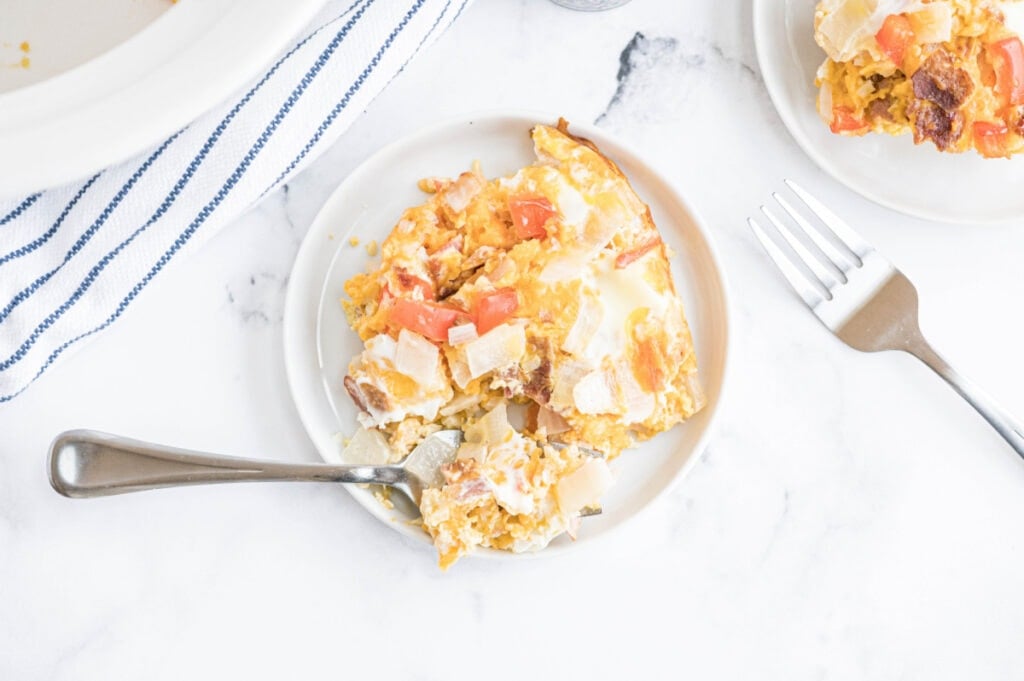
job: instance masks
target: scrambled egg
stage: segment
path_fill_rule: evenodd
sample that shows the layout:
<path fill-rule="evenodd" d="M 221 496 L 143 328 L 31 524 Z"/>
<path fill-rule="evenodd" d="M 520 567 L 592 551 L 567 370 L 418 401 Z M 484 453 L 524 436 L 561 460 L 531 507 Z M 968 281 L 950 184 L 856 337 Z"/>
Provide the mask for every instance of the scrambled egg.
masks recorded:
<path fill-rule="evenodd" d="M 853 136 L 874 132 L 896 135 L 912 132 L 915 143 L 931 142 L 942 152 L 976 151 L 986 157 L 1006 157 L 1024 150 L 1024 51 L 1016 32 L 1008 28 L 1008 17 L 1016 20 L 1024 6 L 1017 0 L 821 0 L 815 12 L 815 39 L 828 56 L 817 75 L 819 113 L 834 133 Z"/>
<path fill-rule="evenodd" d="M 513 430 L 507 421 L 503 402 L 467 429 L 467 441 L 460 449 L 455 461 L 444 468 L 445 485 L 425 491 L 420 504 L 423 527 L 434 539 L 442 569 L 446 569 L 461 556 L 479 546 L 517 552 L 541 550 L 555 537 L 565 532 L 575 537 L 582 513 L 597 505 L 600 496 L 612 484 L 612 476 L 604 460 L 587 456 L 576 445 L 562 446 L 537 441 Z"/>
<path fill-rule="evenodd" d="M 434 537 L 445 565 L 477 545 L 520 551 L 539 548 L 572 525 L 583 506 L 567 511 L 552 495 L 560 480 L 581 468 L 595 469 L 579 448 L 597 450 L 606 459 L 687 419 L 704 405 L 692 340 L 680 299 L 675 292 L 666 251 L 650 213 L 619 168 L 588 141 L 572 136 L 563 120 L 557 127 L 538 125 L 531 132 L 538 160 L 512 175 L 489 181 L 477 166 L 453 180 L 430 178 L 419 185 L 432 196 L 422 204 L 406 210 L 382 246 L 380 267 L 346 281 L 344 305 L 350 324 L 364 342 L 365 350 L 351 362 L 344 383 L 359 409 L 361 426 L 386 433 L 399 459 L 429 432 L 441 427 L 470 431 L 490 415 L 516 404 L 527 410 L 527 424 L 522 434 L 485 438 L 486 448 L 469 439 L 446 474 L 450 484 L 423 497 L 424 528 Z M 518 505 L 497 491 L 495 480 L 508 475 L 517 470 L 515 488 L 531 502 Z"/>

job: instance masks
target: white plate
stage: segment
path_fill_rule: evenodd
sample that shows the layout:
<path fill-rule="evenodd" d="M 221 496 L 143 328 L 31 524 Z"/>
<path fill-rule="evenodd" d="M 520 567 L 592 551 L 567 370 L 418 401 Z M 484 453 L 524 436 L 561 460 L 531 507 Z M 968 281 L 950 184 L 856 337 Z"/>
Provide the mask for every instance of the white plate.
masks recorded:
<path fill-rule="evenodd" d="M 846 138 L 831 133 L 816 112 L 815 72 L 826 56 L 813 39 L 813 16 L 816 0 L 753 0 L 753 19 L 757 53 L 763 79 L 782 120 L 798 143 L 814 162 L 836 179 L 871 200 L 907 214 L 938 221 L 966 223 L 999 222 L 1024 216 L 1024 159 L 984 159 L 973 153 L 955 155 L 939 153 L 931 144 L 916 146 L 909 135 L 899 137 L 871 134 L 857 138 Z"/>
<path fill-rule="evenodd" d="M 425 176 L 455 176 L 479 159 L 488 178 L 508 174 L 535 160 L 528 131 L 536 122 L 554 122 L 558 117 L 532 114 L 505 114 L 470 117 L 435 126 L 384 148 L 360 166 L 339 186 L 318 214 L 296 257 L 287 294 L 284 321 L 284 349 L 289 384 L 303 424 L 325 461 L 339 462 L 342 436 L 355 432 L 357 412 L 342 383 L 348 361 L 363 349 L 357 335 L 348 327 L 340 304 L 344 281 L 367 266 L 366 242 L 384 240 L 404 209 L 425 200 L 415 183 Z M 708 395 L 708 406 L 691 420 L 620 456 L 612 465 L 618 479 L 604 501 L 604 514 L 586 520 L 576 543 L 587 542 L 614 530 L 664 492 L 688 470 L 707 441 L 720 403 L 726 370 L 729 318 L 724 278 L 706 229 L 686 202 L 659 175 L 624 146 L 593 127 L 571 125 L 572 131 L 591 139 L 623 169 L 642 198 L 647 201 L 667 243 L 675 250 L 674 275 L 693 331 L 702 380 Z M 363 489 L 347 488 L 370 513 L 407 536 L 429 544 L 427 534 L 407 523 L 409 516 L 400 509 L 388 511 Z M 542 553 L 551 554 L 572 544 L 562 536 Z M 347 239 L 357 235 L 361 245 L 352 248 Z"/>
<path fill-rule="evenodd" d="M 312 19 L 324 0 L 182 0 L 162 13 L 156 3 L 170 4 L 170 0 L 133 0 L 136 4 L 129 14 L 124 0 L 34 0 L 28 3 L 0 0 L 0 134 L 0 198 L 12 198 L 79 179 L 130 157 L 179 130 L 260 73 Z M 10 65 L 21 58 L 20 43 L 29 43 L 29 70 Z M 116 21 L 95 21 L 120 9 L 124 14 Z M 69 28 L 66 18 L 90 17 Z M 71 29 L 77 37 L 73 42 L 64 35 Z"/>
<path fill-rule="evenodd" d="M 91 0 L 87 4 L 76 0 L 0 0 L 0 94 L 48 79 L 98 56 L 128 39 L 173 6 L 172 0 Z"/>

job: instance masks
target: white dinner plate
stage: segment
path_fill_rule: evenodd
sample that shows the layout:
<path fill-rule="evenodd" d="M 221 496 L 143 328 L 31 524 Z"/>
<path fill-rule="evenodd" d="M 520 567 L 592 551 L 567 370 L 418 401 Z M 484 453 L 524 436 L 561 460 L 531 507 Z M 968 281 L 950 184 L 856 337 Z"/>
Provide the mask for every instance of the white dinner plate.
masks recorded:
<path fill-rule="evenodd" d="M 179 130 L 258 75 L 314 17 L 324 0 L 181 0 L 172 6 L 171 0 L 130 0 L 131 7 L 125 7 L 126 0 L 38 0 L 27 2 L 0 0 L 0 198 L 12 198 L 77 180 L 130 157 Z M 102 21 L 118 13 L 117 20 Z M 27 68 L 18 65 L 25 56 Z M 157 3 L 170 6 L 164 12 Z"/>
<path fill-rule="evenodd" d="M 961 154 L 941 154 L 930 144 L 914 145 L 909 135 L 897 137 L 875 134 L 851 138 L 833 135 L 816 112 L 815 72 L 826 56 L 813 39 L 813 17 L 816 0 L 753 0 L 753 20 L 757 54 L 763 79 L 780 117 L 796 141 L 817 165 L 853 190 L 878 203 L 910 215 L 938 221 L 965 223 L 989 223 L 1024 217 L 1024 158 L 1004 159 L 985 159 L 972 152 Z"/>
<path fill-rule="evenodd" d="M 288 380 L 302 422 L 324 460 L 339 463 L 343 437 L 355 432 L 357 411 L 343 385 L 347 364 L 364 346 L 349 327 L 340 304 L 344 282 L 371 262 L 364 245 L 384 240 L 405 208 L 422 203 L 426 197 L 417 187 L 418 179 L 434 176 L 456 176 L 478 159 L 488 178 L 509 174 L 535 160 L 528 132 L 538 122 L 554 123 L 558 117 L 527 114 L 488 114 L 451 121 L 427 129 L 384 148 L 362 164 L 334 192 L 315 219 L 296 257 L 287 293 L 284 320 L 284 349 Z M 729 315 L 724 277 L 706 228 L 682 197 L 648 165 L 626 147 L 594 127 L 571 125 L 571 131 L 589 138 L 622 168 L 641 197 L 649 204 L 666 242 L 674 249 L 673 271 L 693 332 L 702 381 L 708 396 L 708 405 L 693 419 L 620 456 L 612 465 L 617 481 L 603 501 L 604 514 L 586 519 L 576 543 L 588 542 L 617 528 L 673 485 L 694 463 L 710 435 L 723 390 L 729 337 Z M 367 490 L 349 486 L 349 490 L 370 513 L 402 533 L 425 543 L 431 541 L 422 530 L 409 524 L 408 508 L 385 509 Z M 573 543 L 560 536 L 541 554 L 557 553 Z M 348 243 L 352 236 L 359 238 L 358 247 Z"/>

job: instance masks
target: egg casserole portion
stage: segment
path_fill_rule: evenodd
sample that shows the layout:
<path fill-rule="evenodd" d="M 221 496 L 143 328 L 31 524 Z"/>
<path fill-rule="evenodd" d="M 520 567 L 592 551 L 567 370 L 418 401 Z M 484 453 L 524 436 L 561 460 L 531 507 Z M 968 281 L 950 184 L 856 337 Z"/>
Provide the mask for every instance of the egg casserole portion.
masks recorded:
<path fill-rule="evenodd" d="M 818 111 L 833 133 L 856 136 L 874 132 L 898 135 L 911 132 L 915 143 L 932 142 L 939 151 L 958 153 L 973 150 L 985 157 L 1008 157 L 1024 150 L 1024 45 L 1008 24 L 1016 24 L 1024 6 L 1019 0 L 821 0 L 815 11 L 815 39 L 828 56 L 817 73 Z"/>
<path fill-rule="evenodd" d="M 667 251 L 650 213 L 619 168 L 586 140 L 571 135 L 564 120 L 557 127 L 538 125 L 531 130 L 537 161 L 509 176 L 488 181 L 478 166 L 454 179 L 430 178 L 419 184 L 430 196 L 423 204 L 407 209 L 381 247 L 381 265 L 346 281 L 344 307 L 350 324 L 364 342 L 364 351 L 350 362 L 344 384 L 360 412 L 360 425 L 385 434 L 398 461 L 429 433 L 444 428 L 462 429 L 467 435 L 456 460 L 445 469 L 446 486 L 423 495 L 423 526 L 434 538 L 444 567 L 478 545 L 517 551 L 540 549 L 561 532 L 573 530 L 581 512 L 596 505 L 610 478 L 605 464 L 623 451 L 687 419 L 704 405 L 691 335 L 671 275 Z M 508 426 L 507 412 L 525 410 L 525 425 L 517 431 Z M 601 453 L 598 459 L 583 453 L 585 449 Z"/>

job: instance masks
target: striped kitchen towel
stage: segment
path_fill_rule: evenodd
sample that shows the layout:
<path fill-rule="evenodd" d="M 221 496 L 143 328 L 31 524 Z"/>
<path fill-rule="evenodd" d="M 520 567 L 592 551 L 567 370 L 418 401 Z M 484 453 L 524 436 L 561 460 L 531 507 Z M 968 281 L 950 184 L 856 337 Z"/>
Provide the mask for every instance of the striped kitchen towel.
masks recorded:
<path fill-rule="evenodd" d="M 224 104 L 136 158 L 78 183 L 0 204 L 0 403 L 13 399 L 56 362 L 114 323 L 172 259 L 198 247 L 221 228 L 283 183 L 326 148 L 346 129 L 390 79 L 458 17 L 470 0 L 330 0 L 304 37 L 257 80 Z"/>

